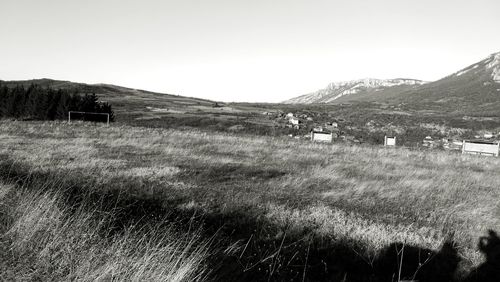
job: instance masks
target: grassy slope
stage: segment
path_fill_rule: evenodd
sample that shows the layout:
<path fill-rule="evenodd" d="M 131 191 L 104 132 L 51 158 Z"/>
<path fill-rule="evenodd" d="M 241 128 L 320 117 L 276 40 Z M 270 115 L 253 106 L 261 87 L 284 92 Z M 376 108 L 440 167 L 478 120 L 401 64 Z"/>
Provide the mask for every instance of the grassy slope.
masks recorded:
<path fill-rule="evenodd" d="M 242 279 L 252 280 L 258 277 L 284 277 L 298 279 L 307 272 L 319 279 L 325 277 L 318 265 L 328 263 L 329 279 L 339 279 L 346 276 L 367 282 L 366 273 L 345 263 L 350 253 L 352 263 L 365 263 L 372 268 L 378 256 L 392 243 L 397 242 L 437 251 L 452 233 L 462 259 L 461 269 L 467 269 L 481 262 L 481 254 L 476 248 L 477 239 L 489 229 L 500 230 L 498 205 L 500 176 L 497 172 L 500 160 L 440 152 L 425 152 L 369 146 L 322 145 L 277 138 L 232 136 L 223 134 L 139 128 L 123 126 L 106 128 L 81 125 L 69 126 L 63 123 L 43 123 L 1 122 L 0 140 L 3 145 L 0 151 L 6 165 L 13 162 L 28 164 L 32 173 L 48 172 L 60 175 L 82 175 L 83 179 L 99 179 L 94 184 L 120 190 L 125 196 L 155 199 L 167 211 L 186 216 L 196 216 L 206 223 L 207 236 L 219 233 L 239 254 L 226 256 L 237 263 L 228 270 L 217 273 L 227 280 Z"/>
<path fill-rule="evenodd" d="M 148 106 L 159 108 L 171 108 L 180 109 L 192 106 L 200 106 L 211 107 L 215 102 L 210 100 L 159 93 L 148 91 L 107 84 L 89 84 L 66 81 L 47 79 L 32 79 L 34 80 L 11 81 L 0 81 L 0 84 L 12 87 L 18 85 L 22 85 L 27 88 L 32 84 L 36 84 L 45 87 L 50 87 L 56 89 L 68 89 L 86 93 L 94 93 L 98 95 L 101 100 L 108 102 L 113 105 L 116 112 L 122 116 L 140 116 L 149 111 L 145 108 Z"/>
<path fill-rule="evenodd" d="M 217 102 L 209 100 L 154 92 L 106 84 L 89 84 L 47 79 L 33 79 L 35 80 L 12 81 L 0 81 L 0 85 L 6 85 L 10 87 L 21 85 L 28 88 L 32 83 L 45 87 L 51 87 L 55 89 L 68 89 L 77 91 L 81 93 L 96 93 L 102 101 L 108 102 L 112 105 L 117 121 L 142 126 L 164 127 L 169 128 L 174 127 L 200 127 L 226 131 L 233 125 L 245 124 L 250 128 L 255 128 L 254 132 L 262 128 L 264 132 L 269 132 L 268 120 L 262 118 L 261 113 L 267 110 L 260 106 L 228 105 L 218 102 L 219 107 L 214 107 Z"/>

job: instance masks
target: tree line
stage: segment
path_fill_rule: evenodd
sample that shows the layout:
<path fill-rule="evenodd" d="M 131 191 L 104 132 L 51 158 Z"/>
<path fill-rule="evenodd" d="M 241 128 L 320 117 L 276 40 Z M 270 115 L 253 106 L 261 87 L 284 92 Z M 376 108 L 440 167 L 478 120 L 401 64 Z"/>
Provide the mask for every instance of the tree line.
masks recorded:
<path fill-rule="evenodd" d="M 31 120 L 47 120 L 68 119 L 68 111 L 73 111 L 99 113 L 105 113 L 109 114 L 110 121 L 114 121 L 114 116 L 111 105 L 99 101 L 95 93 L 82 94 L 77 92 L 64 89 L 54 89 L 33 84 L 26 88 L 22 85 L 18 85 L 14 87 L 8 87 L 0 84 L 0 118 L 11 118 Z M 106 116 L 102 115 L 81 114 L 76 118 L 91 121 L 106 121 Z"/>

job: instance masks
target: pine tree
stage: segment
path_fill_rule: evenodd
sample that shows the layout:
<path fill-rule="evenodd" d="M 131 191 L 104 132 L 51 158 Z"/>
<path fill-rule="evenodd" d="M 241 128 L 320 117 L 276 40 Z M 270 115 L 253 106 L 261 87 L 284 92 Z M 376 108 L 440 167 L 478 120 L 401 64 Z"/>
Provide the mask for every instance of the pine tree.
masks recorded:
<path fill-rule="evenodd" d="M 47 89 L 42 88 L 40 87 L 37 92 L 37 96 L 36 94 L 34 98 L 35 103 L 34 112 L 34 117 L 37 119 L 42 120 L 46 119 L 47 115 L 48 102 L 47 95 L 48 97 Z"/>
<path fill-rule="evenodd" d="M 58 119 L 67 119 L 68 117 L 68 113 L 70 105 L 70 94 L 66 91 L 65 91 L 61 93 L 61 96 L 57 105 L 56 109 L 56 113 L 55 118 Z"/>
<path fill-rule="evenodd" d="M 106 103 L 101 103 L 100 113 L 108 113 L 109 115 L 109 121 L 112 122 L 114 121 L 115 117 L 114 118 L 114 113 L 110 104 Z"/>
<path fill-rule="evenodd" d="M 50 92 L 49 90 L 48 100 L 47 119 L 52 120 L 54 120 L 56 117 L 57 111 L 57 107 L 61 98 L 61 96 L 62 90 L 56 90 L 58 91 L 51 90 Z"/>
<path fill-rule="evenodd" d="M 11 93 L 8 97 L 7 104 L 7 108 L 8 116 L 16 118 L 18 118 L 22 116 L 23 105 L 24 103 L 24 96 L 25 90 L 23 86 L 17 86 L 13 89 L 12 89 Z"/>
<path fill-rule="evenodd" d="M 69 111 L 75 111 L 96 113 L 106 113 L 110 114 L 110 121 L 114 121 L 114 115 L 111 106 L 107 103 L 100 103 L 95 93 L 82 95 L 76 92 L 72 94 L 66 90 L 56 90 L 49 88 L 43 88 L 38 85 L 31 84 L 27 89 L 20 85 L 10 88 L 5 85 L 0 85 L 0 117 L 10 117 L 26 119 L 38 119 L 43 120 L 66 119 Z M 82 116 L 91 121 L 105 121 L 102 116 L 89 114 Z"/>
<path fill-rule="evenodd" d="M 93 94 L 87 94 L 83 97 L 82 106 L 82 111 L 87 112 L 96 112 L 98 109 L 98 99 L 95 93 L 91 93 Z"/>
<path fill-rule="evenodd" d="M 9 89 L 7 86 L 3 85 L 4 86 L 0 86 L 0 117 L 6 117 L 8 116 L 7 105 L 8 97 L 10 93 L 9 94 Z"/>
<path fill-rule="evenodd" d="M 81 96 L 77 94 L 74 94 L 70 96 L 69 103 L 69 111 L 83 111 L 82 104 L 82 100 Z"/>
<path fill-rule="evenodd" d="M 36 96 L 39 95 L 37 88 L 39 87 L 35 86 L 37 85 L 31 84 L 26 91 L 26 98 L 23 111 L 24 112 L 24 116 L 28 118 L 35 118 L 36 116 L 35 107 L 36 109 Z"/>

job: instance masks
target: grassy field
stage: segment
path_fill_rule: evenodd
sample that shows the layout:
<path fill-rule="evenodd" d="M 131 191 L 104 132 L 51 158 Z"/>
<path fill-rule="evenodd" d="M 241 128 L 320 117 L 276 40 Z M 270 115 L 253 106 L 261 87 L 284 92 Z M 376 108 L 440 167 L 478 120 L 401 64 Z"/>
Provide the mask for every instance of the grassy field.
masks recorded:
<path fill-rule="evenodd" d="M 484 254 L 489 255 L 498 237 L 492 232 L 479 250 L 477 242 L 491 230 L 500 230 L 500 188 L 499 159 L 464 155 L 438 151 L 431 152 L 374 146 L 326 145 L 275 137 L 257 137 L 183 130 L 155 129 L 117 125 L 110 128 L 85 124 L 2 121 L 0 125 L 0 163 L 1 167 L 0 214 L 1 248 L 12 253 L 0 267 L 10 277 L 50 280 L 78 279 L 89 273 L 88 279 L 117 279 L 251 281 L 285 280 L 306 281 L 395 281 L 415 278 L 421 281 L 446 281 L 465 278 L 472 269 L 478 278 L 485 269 Z"/>
<path fill-rule="evenodd" d="M 173 223 L 147 227 L 135 225 L 129 225 L 120 232 L 116 232 L 114 213 L 105 214 L 91 206 L 89 200 L 86 205 L 68 206 L 65 202 L 62 190 L 54 189 L 54 182 L 42 182 L 46 186 L 36 191 L 11 185 L 0 184 L 0 193 L 1 237 L 0 250 L 2 257 L 0 261 L 0 273 L 3 281 L 104 281 L 116 280 L 123 281 L 204 281 L 208 273 L 203 266 L 208 254 L 208 244 L 200 239 L 198 232 L 183 233 L 176 231 Z"/>
<path fill-rule="evenodd" d="M 465 100 L 459 99 L 453 103 L 446 103 L 456 98 L 457 91 L 451 91 L 451 96 L 439 102 L 422 105 L 420 99 L 411 103 L 400 103 L 393 99 L 383 102 L 351 101 L 346 103 L 322 104 L 226 103 L 201 99 L 147 91 L 106 84 L 88 84 L 46 79 L 37 79 L 22 81 L 0 81 L 0 84 L 11 88 L 20 85 L 26 88 L 33 84 L 80 93 L 96 93 L 100 100 L 111 103 L 117 122 L 140 127 L 152 127 L 168 129 L 191 129 L 209 132 L 232 133 L 266 136 L 303 136 L 309 133 L 313 128 L 333 122 L 338 122 L 341 135 L 351 136 L 364 143 L 375 145 L 383 144 L 384 135 L 398 136 L 398 144 L 410 147 L 422 146 L 422 141 L 427 135 L 436 140 L 443 138 L 460 140 L 473 138 L 477 135 L 481 136 L 485 133 L 499 134 L 500 130 L 500 118 L 496 105 L 496 91 L 493 85 L 485 86 L 479 81 L 474 81 L 467 96 L 482 95 L 478 89 L 486 88 L 494 92 L 485 105 L 486 100 L 477 99 L 467 104 Z M 288 120 L 280 114 L 292 113 L 303 121 L 300 129 L 287 128 Z M 444 93 L 427 89 L 423 95 L 438 93 Z M 484 103 L 481 107 L 476 102 Z M 309 121 L 304 116 L 313 120 Z M 461 106 L 457 107 L 459 101 Z"/>

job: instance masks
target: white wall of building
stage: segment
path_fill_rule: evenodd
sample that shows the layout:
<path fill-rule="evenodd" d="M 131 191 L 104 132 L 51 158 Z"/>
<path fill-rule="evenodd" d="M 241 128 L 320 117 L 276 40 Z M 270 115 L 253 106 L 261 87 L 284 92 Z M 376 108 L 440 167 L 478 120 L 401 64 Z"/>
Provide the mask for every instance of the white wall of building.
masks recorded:
<path fill-rule="evenodd" d="M 464 141 L 463 144 L 462 152 L 465 153 L 472 154 L 489 155 L 498 156 L 499 154 L 499 147 L 498 143 L 489 144 L 487 143 L 477 143 L 466 141 Z"/>
<path fill-rule="evenodd" d="M 323 142 L 327 142 L 331 143 L 332 141 L 332 135 L 331 133 L 313 132 L 312 133 L 312 140 L 314 141 Z"/>

